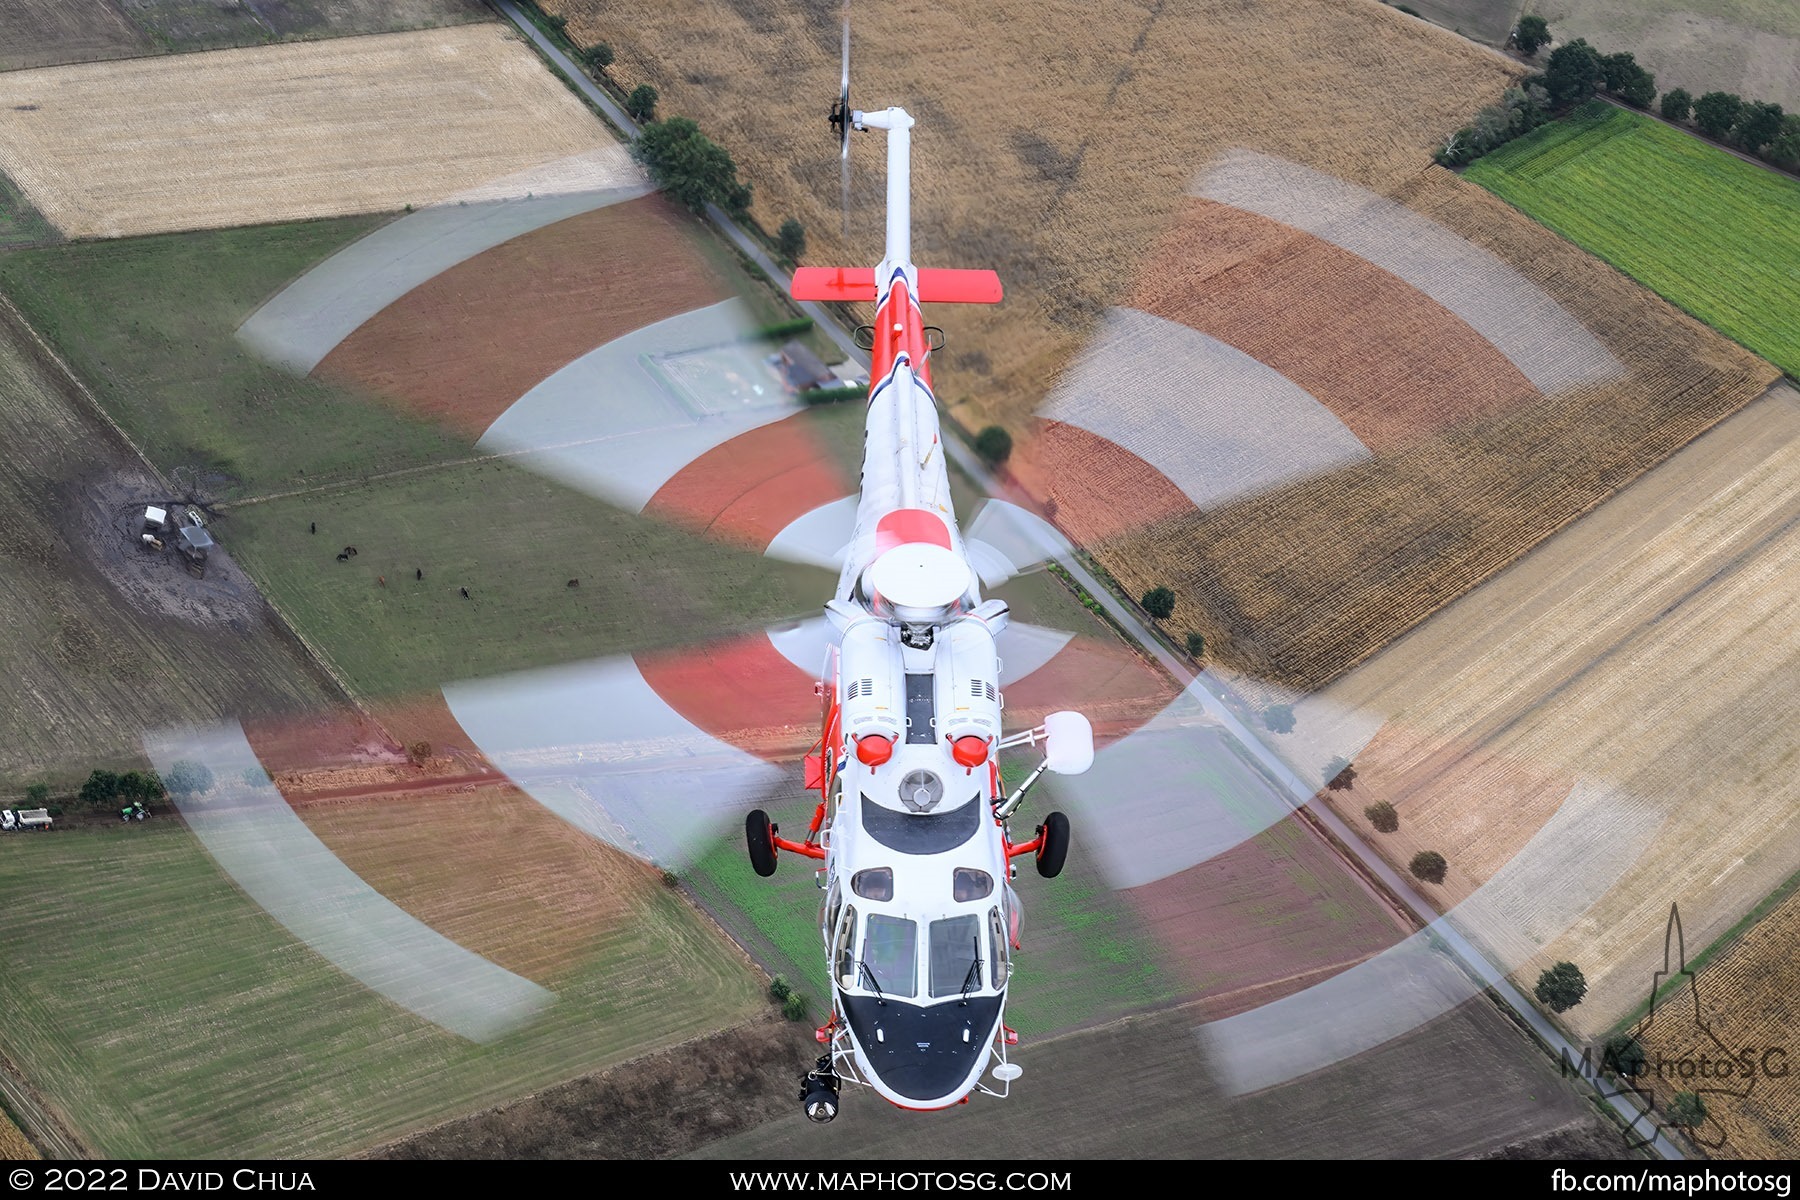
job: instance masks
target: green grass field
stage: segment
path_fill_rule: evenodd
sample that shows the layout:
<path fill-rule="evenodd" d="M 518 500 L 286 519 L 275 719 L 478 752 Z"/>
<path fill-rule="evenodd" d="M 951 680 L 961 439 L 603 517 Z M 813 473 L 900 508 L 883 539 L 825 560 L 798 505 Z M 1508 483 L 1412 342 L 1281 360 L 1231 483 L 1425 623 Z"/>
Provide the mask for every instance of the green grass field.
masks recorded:
<path fill-rule="evenodd" d="M 163 470 L 193 465 L 238 479 L 238 490 L 253 493 L 278 491 L 467 455 L 467 444 L 450 432 L 309 378 L 296 377 L 254 358 L 234 337 L 241 320 L 308 267 L 381 224 L 385 218 L 356 218 L 82 243 L 0 255 L 0 284 L 41 334 L 50 340 L 135 443 Z"/>
<path fill-rule="evenodd" d="M 587 958 L 550 984 L 558 1003 L 529 1026 L 484 1047 L 450 1035 L 384 1000 L 318 958 L 244 897 L 181 824 L 165 819 L 130 828 L 107 828 L 7 839 L 1 873 L 0 989 L 9 1018 L 0 1026 L 0 1049 L 85 1133 L 101 1156 L 334 1156 L 765 1012 L 760 977 L 717 946 L 715 933 L 674 891 L 649 888 L 618 927 L 597 932 Z"/>
<path fill-rule="evenodd" d="M 434 690 L 448 682 L 715 637 L 814 611 L 832 585 L 826 572 L 764 558 L 610 507 L 505 460 L 462 462 L 357 485 L 237 507 L 215 525 L 215 532 L 307 639 L 327 653 L 355 691 L 368 697 Z M 346 544 L 358 547 L 356 558 L 340 564 L 335 553 Z"/>
<path fill-rule="evenodd" d="M 1470 165 L 1466 176 L 1794 376 L 1800 377 L 1800 181 L 1746 163 L 1674 128 L 1597 101 L 1570 116 L 1511 143 Z"/>

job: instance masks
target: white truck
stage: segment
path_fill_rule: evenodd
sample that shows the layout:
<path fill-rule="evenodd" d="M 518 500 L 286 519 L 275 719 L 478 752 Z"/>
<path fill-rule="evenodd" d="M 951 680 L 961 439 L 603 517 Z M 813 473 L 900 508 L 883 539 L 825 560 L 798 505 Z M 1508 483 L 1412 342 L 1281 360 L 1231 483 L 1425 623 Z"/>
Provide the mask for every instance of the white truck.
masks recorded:
<path fill-rule="evenodd" d="M 29 810 L 0 810 L 0 831 L 9 832 L 21 830 L 49 830 L 52 826 L 52 819 L 47 809 L 40 808 Z"/>

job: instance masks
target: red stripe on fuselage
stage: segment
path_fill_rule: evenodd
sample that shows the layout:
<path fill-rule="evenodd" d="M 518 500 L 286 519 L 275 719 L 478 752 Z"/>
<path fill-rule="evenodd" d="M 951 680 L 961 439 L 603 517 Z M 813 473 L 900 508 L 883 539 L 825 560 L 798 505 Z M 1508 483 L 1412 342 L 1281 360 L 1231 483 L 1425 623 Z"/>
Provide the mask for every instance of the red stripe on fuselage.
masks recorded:
<path fill-rule="evenodd" d="M 931 383 L 928 359 L 928 348 L 921 314 L 910 296 L 904 277 L 897 272 L 886 299 L 877 313 L 872 358 L 871 380 L 877 382 L 888 377 L 903 352 L 906 356 L 915 374 L 930 388 Z"/>

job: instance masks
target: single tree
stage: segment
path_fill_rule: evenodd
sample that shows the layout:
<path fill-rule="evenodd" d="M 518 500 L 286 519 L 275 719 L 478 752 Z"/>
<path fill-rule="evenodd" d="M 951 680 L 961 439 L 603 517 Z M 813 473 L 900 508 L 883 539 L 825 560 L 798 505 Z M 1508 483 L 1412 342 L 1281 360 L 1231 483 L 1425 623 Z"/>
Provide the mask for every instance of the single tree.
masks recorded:
<path fill-rule="evenodd" d="M 1643 1073 L 1647 1062 L 1647 1055 L 1641 1043 L 1629 1033 L 1620 1033 L 1610 1036 L 1604 1044 L 1601 1062 L 1604 1069 L 1624 1078 L 1634 1078 Z"/>
<path fill-rule="evenodd" d="M 39 782 L 28 786 L 26 790 L 26 803 L 33 808 L 41 808 L 47 805 L 50 795 L 50 789 L 47 783 Z"/>
<path fill-rule="evenodd" d="M 1542 16 L 1528 15 L 1520 18 L 1518 25 L 1514 32 L 1513 39 L 1521 54 L 1528 58 L 1533 57 L 1541 47 L 1549 43 L 1551 36 L 1546 20 Z"/>
<path fill-rule="evenodd" d="M 1191 632 L 1186 635 L 1186 648 L 1189 656 L 1197 660 L 1201 659 L 1205 653 L 1205 641 L 1203 635 L 1197 632 Z"/>
<path fill-rule="evenodd" d="M 626 99 L 625 106 L 628 114 L 640 124 L 655 120 L 655 110 L 660 94 L 652 85 L 645 83 L 635 87 Z"/>
<path fill-rule="evenodd" d="M 1380 801 L 1365 807 L 1364 815 L 1376 831 L 1383 833 L 1392 833 L 1398 830 L 1400 824 L 1398 812 L 1389 801 Z"/>
<path fill-rule="evenodd" d="M 251 766 L 242 772 L 241 779 L 244 786 L 254 789 L 265 787 L 271 784 L 272 780 L 268 773 L 260 766 Z"/>
<path fill-rule="evenodd" d="M 1800 171 L 1800 114 L 1788 114 L 1783 117 L 1780 134 L 1764 149 L 1763 157 L 1775 165 L 1791 171 Z"/>
<path fill-rule="evenodd" d="M 1693 105 L 1694 122 L 1703 134 L 1716 140 L 1723 139 L 1735 124 L 1743 107 L 1743 101 L 1734 94 L 1716 91 L 1703 94 Z"/>
<path fill-rule="evenodd" d="M 1585 978 L 1579 968 L 1571 962 L 1560 961 L 1542 972 L 1533 991 L 1537 999 L 1556 1013 L 1561 1013 L 1580 1003 L 1587 990 Z"/>
<path fill-rule="evenodd" d="M 614 62 L 614 52 L 609 43 L 601 42 L 588 48 L 582 52 L 582 56 L 587 65 L 598 72 L 602 72 Z"/>
<path fill-rule="evenodd" d="M 782 1013 L 785 1018 L 791 1021 L 798 1022 L 805 1020 L 807 1016 L 807 1004 L 804 996 L 797 992 L 793 992 L 782 1003 Z"/>
<path fill-rule="evenodd" d="M 1661 102 L 1660 111 L 1663 118 L 1673 122 L 1684 122 L 1690 117 L 1693 107 L 1693 98 L 1687 90 L 1677 87 L 1664 93 Z"/>
<path fill-rule="evenodd" d="M 1628 81 L 1632 72 L 1638 65 L 1633 54 L 1628 51 L 1600 56 L 1600 63 L 1603 85 L 1608 92 L 1617 93 Z"/>
<path fill-rule="evenodd" d="M 1494 105 L 1478 111 L 1473 126 L 1475 147 L 1482 152 L 1492 149 L 1509 140 L 1514 134 L 1513 113 L 1502 105 Z"/>
<path fill-rule="evenodd" d="M 1442 884 L 1447 874 L 1447 861 L 1439 851 L 1425 850 L 1415 854 L 1409 862 L 1409 869 L 1412 875 L 1420 880 L 1434 884 Z"/>
<path fill-rule="evenodd" d="M 1562 110 L 1590 99 L 1603 80 L 1601 58 L 1584 39 L 1577 39 L 1552 51 L 1547 62 L 1544 84 L 1555 109 Z"/>
<path fill-rule="evenodd" d="M 1608 87 L 1611 92 L 1628 105 L 1641 110 L 1647 110 L 1656 97 L 1655 76 L 1644 68 L 1633 63 L 1624 75 L 1618 87 Z"/>
<path fill-rule="evenodd" d="M 791 262 L 796 262 L 804 255 L 806 246 L 806 235 L 804 227 L 797 219 L 791 217 L 783 221 L 777 232 L 777 248 L 782 257 Z"/>
<path fill-rule="evenodd" d="M 1352 763 L 1341 756 L 1336 756 L 1323 768 L 1323 776 L 1327 789 L 1337 791 L 1353 789 L 1355 779 L 1357 774 Z"/>
<path fill-rule="evenodd" d="M 782 975 L 777 975 L 772 978 L 768 988 L 768 993 L 772 1001 L 778 1004 L 785 1003 L 792 994 L 793 990 Z"/>
<path fill-rule="evenodd" d="M 990 425 L 979 431 L 974 442 L 974 447 L 978 454 L 990 465 L 997 466 L 1007 462 L 1013 449 L 1013 441 L 1007 430 L 997 425 Z"/>
<path fill-rule="evenodd" d="M 1266 727 L 1274 732 L 1283 734 L 1292 732 L 1296 725 L 1296 719 L 1291 704 L 1273 704 L 1263 712 L 1263 717 Z"/>
<path fill-rule="evenodd" d="M 737 180 L 735 163 L 724 149 L 705 137 L 691 119 L 677 117 L 648 125 L 633 146 L 633 152 L 646 167 L 655 181 L 697 216 L 712 202 L 739 215 L 750 203 L 750 188 Z"/>
<path fill-rule="evenodd" d="M 1707 1107 L 1702 1097 L 1691 1091 L 1678 1092 L 1671 1098 L 1666 1111 L 1673 1124 L 1678 1127 L 1690 1130 L 1696 1128 L 1706 1120 L 1708 1113 Z"/>
<path fill-rule="evenodd" d="M 126 800 L 150 803 L 162 800 L 166 793 L 160 778 L 155 772 L 146 772 L 134 770 L 121 776 L 119 780 L 119 795 Z"/>
<path fill-rule="evenodd" d="M 180 760 L 173 765 L 163 782 L 173 796 L 189 796 L 201 794 L 211 789 L 214 783 L 213 773 L 205 764 L 190 760 Z"/>
<path fill-rule="evenodd" d="M 1166 587 L 1160 586 L 1147 590 L 1141 598 L 1141 607 L 1152 617 L 1159 620 L 1168 618 L 1173 613 L 1176 599 L 1174 591 Z"/>
<path fill-rule="evenodd" d="M 1743 106 L 1733 127 L 1733 137 L 1747 153 L 1757 154 L 1782 133 L 1783 115 L 1782 105 L 1765 102 L 1750 102 Z"/>
<path fill-rule="evenodd" d="M 116 773 L 102 769 L 95 769 L 81 786 L 77 794 L 77 799 L 84 804 L 95 807 L 107 806 L 120 794 L 120 777 Z"/>

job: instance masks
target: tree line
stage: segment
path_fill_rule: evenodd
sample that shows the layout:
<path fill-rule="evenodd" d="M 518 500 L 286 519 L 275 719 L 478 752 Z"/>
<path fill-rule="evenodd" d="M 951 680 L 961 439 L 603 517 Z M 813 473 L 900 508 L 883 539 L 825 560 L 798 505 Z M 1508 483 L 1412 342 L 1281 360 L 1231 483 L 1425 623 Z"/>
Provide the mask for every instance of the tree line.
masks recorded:
<path fill-rule="evenodd" d="M 1455 132 L 1435 157 L 1442 166 L 1459 167 L 1602 94 L 1638 110 L 1649 110 L 1658 97 L 1654 74 L 1637 63 L 1632 53 L 1601 54 L 1581 38 L 1553 49 L 1542 72 L 1524 77 L 1517 86 L 1506 89 L 1499 103 L 1480 110 L 1473 122 Z M 1706 136 L 1789 171 L 1800 171 L 1800 114 L 1786 114 L 1780 104 L 1745 100 L 1734 94 L 1715 90 L 1696 98 L 1683 88 L 1674 88 L 1663 94 L 1658 111 L 1666 121 L 1691 125 Z M 1523 17 L 1511 40 L 1528 59 L 1551 41 L 1550 29 L 1541 16 Z"/>

